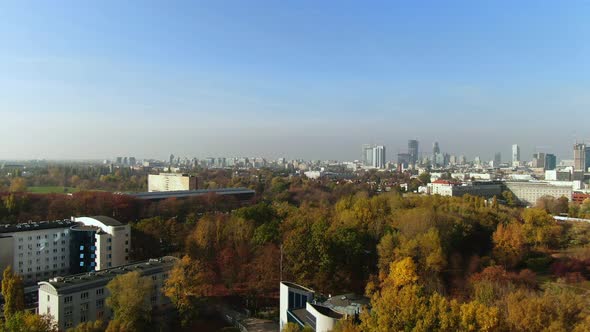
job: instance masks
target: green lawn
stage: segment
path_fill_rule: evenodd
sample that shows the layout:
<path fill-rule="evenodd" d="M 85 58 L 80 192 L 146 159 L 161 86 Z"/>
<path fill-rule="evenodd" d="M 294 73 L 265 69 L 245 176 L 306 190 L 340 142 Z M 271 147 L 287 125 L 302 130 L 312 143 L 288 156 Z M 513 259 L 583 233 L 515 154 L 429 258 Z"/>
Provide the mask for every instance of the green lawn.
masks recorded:
<path fill-rule="evenodd" d="M 45 194 L 54 193 L 71 193 L 76 192 L 79 190 L 76 188 L 71 187 L 51 186 L 44 186 L 40 187 L 28 187 L 28 192 L 35 193 Z"/>

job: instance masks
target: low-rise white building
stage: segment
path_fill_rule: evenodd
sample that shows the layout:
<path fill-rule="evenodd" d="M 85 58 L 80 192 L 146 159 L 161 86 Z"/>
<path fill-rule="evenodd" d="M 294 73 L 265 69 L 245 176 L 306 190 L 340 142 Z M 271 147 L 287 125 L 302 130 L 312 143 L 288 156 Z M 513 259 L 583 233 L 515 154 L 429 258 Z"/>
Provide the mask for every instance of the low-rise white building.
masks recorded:
<path fill-rule="evenodd" d="M 364 297 L 358 297 L 353 294 L 349 294 L 332 297 L 321 303 L 316 300 L 314 291 L 303 286 L 284 281 L 280 283 L 280 306 L 279 310 L 280 326 L 281 331 L 287 323 L 294 323 L 302 327 L 308 326 L 317 332 L 328 332 L 332 330 L 339 319 L 350 317 L 357 318 L 363 307 L 369 305 L 369 299 Z"/>
<path fill-rule="evenodd" d="M 95 272 L 91 272 L 63 277 L 56 277 L 46 281 L 39 282 L 38 299 L 38 313 L 49 315 L 57 325 L 61 332 L 82 322 L 99 320 L 106 321 L 111 320 L 112 312 L 106 305 L 106 298 L 110 295 L 106 285 L 117 276 L 136 271 L 140 273 L 142 277 L 148 277 L 152 279 L 154 286 L 150 295 L 145 301 L 149 301 L 154 310 L 161 310 L 171 303 L 162 293 L 162 287 L 171 270 L 178 259 L 174 257 L 168 257 L 159 258 Z"/>

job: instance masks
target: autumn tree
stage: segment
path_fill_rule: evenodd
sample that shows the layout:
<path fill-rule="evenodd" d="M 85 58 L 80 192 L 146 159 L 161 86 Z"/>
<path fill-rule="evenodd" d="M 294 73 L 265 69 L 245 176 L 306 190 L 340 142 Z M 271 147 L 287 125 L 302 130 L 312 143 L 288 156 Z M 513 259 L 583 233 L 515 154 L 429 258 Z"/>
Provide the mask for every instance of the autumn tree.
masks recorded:
<path fill-rule="evenodd" d="M 107 304 L 113 312 L 116 323 L 112 324 L 119 324 L 124 327 L 127 331 L 140 331 L 146 328 L 151 319 L 151 305 L 148 300 L 153 288 L 153 283 L 151 279 L 146 277 L 141 277 L 140 272 L 134 271 L 116 277 L 106 285 L 111 295 L 107 299 Z"/>
<path fill-rule="evenodd" d="M 207 266 L 198 260 L 189 258 L 186 254 L 183 258 L 176 263 L 164 285 L 163 290 L 164 295 L 170 298 L 182 317 L 182 322 L 187 323 L 196 313 L 198 309 L 198 304 L 201 299 L 209 295 L 212 289 L 212 281 L 213 277 L 211 272 Z"/>
<path fill-rule="evenodd" d="M 27 186 L 26 181 L 24 178 L 20 177 L 15 177 L 17 178 L 12 179 L 10 185 L 10 189 L 9 187 L 10 192 L 26 192 L 27 190 Z"/>
<path fill-rule="evenodd" d="M 2 284 L 2 288 L 1 292 L 4 299 L 4 316 L 8 318 L 18 312 L 24 310 L 24 285 L 21 277 L 13 272 L 11 266 L 8 266 L 3 273 Z"/>
<path fill-rule="evenodd" d="M 527 252 L 527 241 L 523 227 L 518 221 L 508 223 L 507 225 L 500 223 L 493 235 L 494 246 L 493 251 L 494 257 L 507 268 L 513 268 L 521 262 Z"/>
<path fill-rule="evenodd" d="M 95 321 L 82 322 L 75 327 L 71 328 L 68 329 L 67 332 L 101 332 L 105 331 L 105 325 L 103 321 L 99 320 Z"/>

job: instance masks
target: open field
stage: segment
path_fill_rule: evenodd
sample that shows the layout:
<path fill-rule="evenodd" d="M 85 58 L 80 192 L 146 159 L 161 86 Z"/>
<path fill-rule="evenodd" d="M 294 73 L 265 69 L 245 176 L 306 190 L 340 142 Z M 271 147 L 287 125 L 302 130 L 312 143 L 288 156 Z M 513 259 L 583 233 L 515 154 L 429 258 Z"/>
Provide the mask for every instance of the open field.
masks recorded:
<path fill-rule="evenodd" d="M 42 186 L 40 187 L 29 187 L 27 188 L 28 192 L 35 193 L 43 194 L 56 193 L 71 193 L 76 192 L 79 190 L 76 188 L 71 187 L 51 186 Z"/>

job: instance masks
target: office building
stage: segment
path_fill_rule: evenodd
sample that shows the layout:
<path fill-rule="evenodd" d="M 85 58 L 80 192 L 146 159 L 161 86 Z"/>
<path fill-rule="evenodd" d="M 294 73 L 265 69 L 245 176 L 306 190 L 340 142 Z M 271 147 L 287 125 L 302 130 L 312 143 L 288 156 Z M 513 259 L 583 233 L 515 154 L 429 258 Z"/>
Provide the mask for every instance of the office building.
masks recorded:
<path fill-rule="evenodd" d="M 581 143 L 574 145 L 574 171 L 588 172 L 588 168 L 590 168 L 590 147 L 586 146 L 586 144 Z"/>
<path fill-rule="evenodd" d="M 157 175 L 153 174 L 148 174 L 148 192 L 178 191 L 187 190 L 197 190 L 197 178 L 194 176 L 186 174 L 174 173 L 161 173 Z"/>
<path fill-rule="evenodd" d="M 373 163 L 373 146 L 369 144 L 365 144 L 362 146 L 362 150 L 361 161 L 363 166 L 371 166 Z"/>
<path fill-rule="evenodd" d="M 493 163 L 493 167 L 499 167 L 501 163 L 501 154 L 500 152 L 496 152 L 494 155 Z"/>
<path fill-rule="evenodd" d="M 408 143 L 408 147 L 409 163 L 410 165 L 414 165 L 418 162 L 419 154 L 419 142 L 416 140 L 409 140 Z"/>
<path fill-rule="evenodd" d="M 432 151 L 433 156 L 434 156 L 440 153 L 440 149 L 439 144 L 436 140 L 433 144 L 433 153 Z"/>
<path fill-rule="evenodd" d="M 545 165 L 544 169 L 547 170 L 555 170 L 557 166 L 557 159 L 555 155 L 553 154 L 546 154 L 545 159 Z"/>
<path fill-rule="evenodd" d="M 412 158 L 410 154 L 408 153 L 398 153 L 397 158 L 398 167 L 404 168 L 402 169 L 408 168 L 409 165 L 413 165 L 411 161 L 412 161 Z"/>
<path fill-rule="evenodd" d="M 512 165 L 513 167 L 517 167 L 520 166 L 520 160 L 521 162 L 520 155 L 520 148 L 517 144 L 513 144 L 515 145 L 512 145 Z"/>
<path fill-rule="evenodd" d="M 110 296 L 107 284 L 117 276 L 136 271 L 143 277 L 152 279 L 153 285 L 149 299 L 144 299 L 150 303 L 154 311 L 160 311 L 167 308 L 170 303 L 169 299 L 163 295 L 162 288 L 171 270 L 178 259 L 173 257 L 163 257 L 159 259 L 153 259 L 95 272 L 90 272 L 63 277 L 55 277 L 45 281 L 39 282 L 38 299 L 38 313 L 50 316 L 61 332 L 84 322 L 99 320 L 106 322 L 112 318 L 112 312 L 106 305 L 106 299 Z"/>
<path fill-rule="evenodd" d="M 11 265 L 16 273 L 22 276 L 25 284 L 31 284 L 39 280 L 46 279 L 53 276 L 92 271 L 125 264 L 129 262 L 130 234 L 130 227 L 111 218 L 102 216 L 74 218 L 70 220 L 47 221 L 18 224 L 8 224 L 0 226 L 0 269 L 4 270 L 7 266 Z"/>

